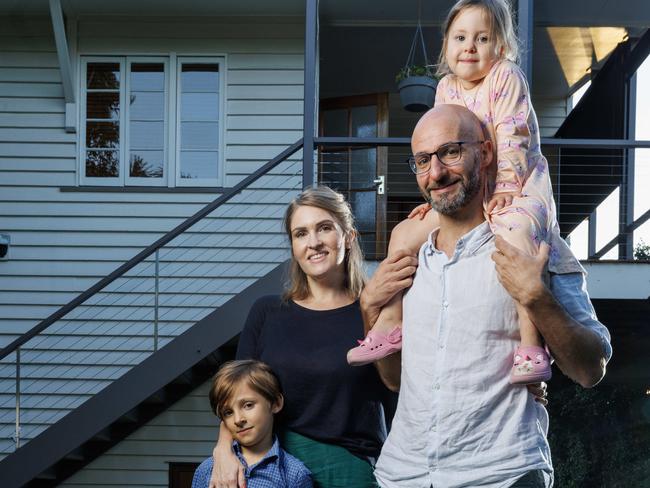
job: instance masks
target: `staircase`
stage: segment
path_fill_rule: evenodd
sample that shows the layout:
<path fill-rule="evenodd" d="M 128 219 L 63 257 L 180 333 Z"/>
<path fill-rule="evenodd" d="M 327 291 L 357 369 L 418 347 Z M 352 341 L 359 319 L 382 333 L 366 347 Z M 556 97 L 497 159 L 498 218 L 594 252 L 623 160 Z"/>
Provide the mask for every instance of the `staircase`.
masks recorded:
<path fill-rule="evenodd" d="M 650 30 L 646 30 L 642 37 L 628 40 L 619 44 L 593 79 L 591 85 L 579 103 L 567 117 L 554 137 L 561 139 L 593 139 L 595 144 L 576 147 L 547 146 L 542 150 L 549 160 L 563 238 L 567 236 L 586 218 L 617 188 L 625 185 L 629 177 L 629 149 L 616 144 L 608 145 L 606 140 L 631 138 L 628 121 L 631 116 L 630 79 L 650 52 Z"/>
<path fill-rule="evenodd" d="M 282 263 L 288 256 L 281 221 L 286 204 L 302 189 L 302 160 L 290 158 L 303 147 L 300 140 L 255 172 L 16 340 L 0 352 L 0 450 L 6 456 L 0 463 L 0 476 L 3 488 L 17 486 L 55 486 L 209 378 L 219 364 L 233 355 L 232 341 L 241 329 L 250 306 L 260 296 L 281 290 Z"/>

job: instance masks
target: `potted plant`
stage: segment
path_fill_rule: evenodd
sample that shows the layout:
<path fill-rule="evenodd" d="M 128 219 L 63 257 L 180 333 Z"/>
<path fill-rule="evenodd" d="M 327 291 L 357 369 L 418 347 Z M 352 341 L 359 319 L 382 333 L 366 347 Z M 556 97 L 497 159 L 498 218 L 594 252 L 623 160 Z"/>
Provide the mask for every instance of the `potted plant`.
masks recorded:
<path fill-rule="evenodd" d="M 435 96 L 435 91 L 437 84 L 437 80 L 435 76 L 431 65 L 407 65 L 398 72 L 396 79 L 402 105 L 405 110 L 415 112 L 423 112 L 433 107 Z"/>
<path fill-rule="evenodd" d="M 405 65 L 399 72 L 396 77 L 402 105 L 405 110 L 416 112 L 421 112 L 429 109 L 433 106 L 435 98 L 435 89 L 437 85 L 437 81 L 434 75 L 433 66 L 429 61 L 426 50 L 426 46 L 420 21 L 420 14 L 418 14 L 418 21 L 408 56 Z M 418 49 L 418 43 L 422 53 L 423 62 L 420 64 L 416 63 L 416 52 Z"/>

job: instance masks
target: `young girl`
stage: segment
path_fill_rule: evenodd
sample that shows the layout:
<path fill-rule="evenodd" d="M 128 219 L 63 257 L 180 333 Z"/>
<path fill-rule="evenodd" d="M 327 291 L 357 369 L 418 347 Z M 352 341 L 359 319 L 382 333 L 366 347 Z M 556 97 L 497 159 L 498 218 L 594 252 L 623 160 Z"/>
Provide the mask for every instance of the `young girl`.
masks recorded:
<path fill-rule="evenodd" d="M 459 0 L 451 9 L 443 27 L 444 39 L 439 61 L 438 73 L 444 76 L 437 87 L 436 104 L 455 104 L 467 107 L 479 118 L 487 135 L 497 147 L 496 158 L 485 194 L 486 217 L 494 233 L 529 254 L 536 254 L 541 242 L 546 240 L 551 246 L 548 268 L 553 273 L 585 272 L 560 235 L 547 161 L 540 152 L 540 138 L 536 116 L 531 104 L 528 87 L 524 75 L 516 63 L 518 52 L 509 5 L 506 0 Z M 521 344 L 515 352 L 510 382 L 520 384 L 533 383 L 551 379 L 550 360 L 541 337 L 523 309 L 518 307 Z M 401 349 L 401 295 L 384 307 L 376 324 L 359 346 L 348 352 L 348 363 L 355 365 L 375 361 Z M 413 232 L 413 225 L 398 224 L 394 230 L 389 245 L 389 256 L 400 248 L 416 254 L 429 233 L 437 224 L 435 212 L 428 212 L 421 225 L 425 232 Z M 426 212 L 429 206 L 419 207 L 411 215 Z"/>

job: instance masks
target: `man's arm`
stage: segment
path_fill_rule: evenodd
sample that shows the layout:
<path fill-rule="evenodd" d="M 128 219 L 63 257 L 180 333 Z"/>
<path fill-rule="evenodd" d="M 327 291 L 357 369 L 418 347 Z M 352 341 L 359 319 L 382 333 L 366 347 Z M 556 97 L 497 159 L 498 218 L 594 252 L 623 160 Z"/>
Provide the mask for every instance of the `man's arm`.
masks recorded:
<path fill-rule="evenodd" d="M 373 276 L 366 285 L 360 297 L 361 310 L 366 334 L 376 322 L 383 307 L 393 300 L 401 301 L 401 291 L 412 285 L 412 277 L 417 266 L 417 258 L 405 251 L 397 251 L 379 264 Z M 401 354 L 396 353 L 374 363 L 383 382 L 391 391 L 399 391 L 401 368 Z"/>
<path fill-rule="evenodd" d="M 595 329 L 578 321 L 585 317 L 579 317 L 579 310 L 570 310 L 571 316 L 555 297 L 543 281 L 543 275 L 548 257 L 549 247 L 543 243 L 537 256 L 529 256 L 508 243 L 497 235 L 496 242 L 497 251 L 492 255 L 500 281 L 511 296 L 526 309 L 529 316 L 544 339 L 559 367 L 565 374 L 585 388 L 593 387 L 603 378 L 607 362 L 611 353 L 608 340 Z M 570 292 L 580 295 L 583 305 L 589 304 L 588 295 L 576 285 Z M 582 315 L 588 314 L 583 306 Z M 563 275 L 558 275 L 555 279 L 562 279 Z"/>

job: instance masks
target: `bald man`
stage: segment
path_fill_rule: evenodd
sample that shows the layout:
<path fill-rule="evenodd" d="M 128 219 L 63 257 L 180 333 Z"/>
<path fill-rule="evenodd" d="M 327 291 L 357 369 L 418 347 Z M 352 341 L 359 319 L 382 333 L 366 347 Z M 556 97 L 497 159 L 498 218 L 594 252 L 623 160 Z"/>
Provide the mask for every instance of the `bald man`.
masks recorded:
<path fill-rule="evenodd" d="M 399 382 L 399 402 L 390 432 L 375 471 L 380 486 L 392 488 L 467 487 L 552 487 L 553 473 L 547 438 L 548 416 L 544 406 L 534 400 L 525 387 L 509 384 L 510 358 L 520 340 L 515 304 L 522 306 L 534 321 L 561 371 L 585 387 L 593 387 L 603 376 L 612 351 L 607 329 L 596 319 L 581 272 L 552 276 L 548 287 L 542 280 L 549 249 L 544 243 L 535 257 L 524 253 L 493 235 L 484 216 L 483 193 L 493 159 L 493 143 L 485 139 L 479 122 L 469 110 L 455 105 L 439 105 L 423 116 L 412 135 L 412 151 L 424 167 L 416 177 L 420 191 L 438 213 L 439 224 L 433 232 L 417 219 L 401 223 L 396 232 L 428 234 L 416 259 L 401 254 L 381 264 L 364 292 L 361 302 L 365 318 L 373 318 L 404 282 L 404 271 L 418 267 L 403 300 L 403 341 L 401 365 L 391 356 L 376 364 L 387 384 Z"/>

